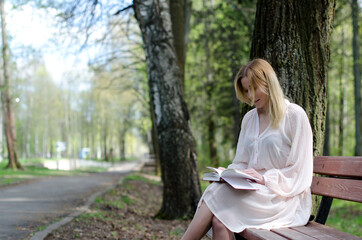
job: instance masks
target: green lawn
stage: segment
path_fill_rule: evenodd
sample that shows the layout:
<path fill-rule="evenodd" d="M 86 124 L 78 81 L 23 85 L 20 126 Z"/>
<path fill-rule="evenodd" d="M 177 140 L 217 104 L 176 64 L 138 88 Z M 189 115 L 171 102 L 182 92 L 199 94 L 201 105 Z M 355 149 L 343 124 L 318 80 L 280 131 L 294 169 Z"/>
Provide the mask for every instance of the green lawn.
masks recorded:
<path fill-rule="evenodd" d="M 362 237 L 362 207 L 361 203 L 350 202 L 337 199 L 334 199 L 329 216 L 327 220 L 326 225 L 340 230 L 346 232 Z"/>
<path fill-rule="evenodd" d="M 104 168 L 93 168 L 95 167 L 89 168 L 79 169 L 74 171 L 54 170 L 50 170 L 41 166 L 42 159 L 32 159 L 30 160 L 24 160 L 20 161 L 22 165 L 26 168 L 26 170 L 22 170 L 4 169 L 8 162 L 7 160 L 3 160 L 0 164 L 0 186 L 8 185 L 30 180 L 41 177 L 52 176 L 66 176 L 78 174 L 84 174 L 90 172 L 101 172 L 107 170 Z"/>

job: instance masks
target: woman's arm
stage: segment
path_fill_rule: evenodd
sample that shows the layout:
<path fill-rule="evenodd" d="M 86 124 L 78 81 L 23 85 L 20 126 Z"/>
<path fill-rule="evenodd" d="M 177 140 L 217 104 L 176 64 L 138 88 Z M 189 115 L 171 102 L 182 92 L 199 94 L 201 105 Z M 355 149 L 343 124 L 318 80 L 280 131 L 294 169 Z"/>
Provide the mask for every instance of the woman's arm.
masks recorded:
<path fill-rule="evenodd" d="M 286 134 L 291 138 L 291 147 L 285 168 L 279 169 L 271 169 L 265 172 L 264 175 L 265 185 L 271 190 L 277 194 L 286 197 L 291 197 L 300 194 L 310 187 L 312 181 L 313 169 L 313 137 L 312 132 L 308 118 L 304 110 L 300 107 L 294 104 L 290 107 L 289 107 L 286 120 L 285 127 Z"/>

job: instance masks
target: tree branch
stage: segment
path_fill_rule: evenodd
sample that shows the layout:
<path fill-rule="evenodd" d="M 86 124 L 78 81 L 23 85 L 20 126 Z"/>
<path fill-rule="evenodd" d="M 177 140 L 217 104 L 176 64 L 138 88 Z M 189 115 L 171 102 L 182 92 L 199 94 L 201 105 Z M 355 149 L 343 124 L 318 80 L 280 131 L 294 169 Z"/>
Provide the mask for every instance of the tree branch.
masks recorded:
<path fill-rule="evenodd" d="M 133 8 L 133 4 L 131 5 L 130 5 L 120 10 L 119 10 L 115 13 L 112 15 L 118 15 L 122 12 L 128 10 L 128 9 Z"/>

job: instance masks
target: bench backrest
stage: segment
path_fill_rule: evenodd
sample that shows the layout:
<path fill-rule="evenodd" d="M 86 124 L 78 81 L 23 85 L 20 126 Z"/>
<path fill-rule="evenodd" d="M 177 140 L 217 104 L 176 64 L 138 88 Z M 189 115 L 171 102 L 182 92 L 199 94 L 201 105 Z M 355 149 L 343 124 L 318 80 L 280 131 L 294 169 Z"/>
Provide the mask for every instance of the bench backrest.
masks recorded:
<path fill-rule="evenodd" d="M 362 157 L 345 157 L 323 156 L 319 156 L 314 158 L 314 173 L 319 174 L 313 177 L 311 189 L 312 193 L 318 195 L 323 196 L 321 200 L 315 221 L 322 224 L 325 224 L 329 214 L 333 199 L 334 198 L 358 202 L 362 203 Z"/>
<path fill-rule="evenodd" d="M 358 202 L 362 202 L 362 157 L 345 157 L 323 156 L 319 156 L 314 158 L 314 173 L 324 175 L 326 176 L 314 176 L 311 188 L 313 194 L 329 197 L 337 198 L 352 201 Z"/>
<path fill-rule="evenodd" d="M 314 162 L 314 173 L 321 174 L 327 176 L 314 176 L 312 184 L 312 193 L 318 195 L 342 199 L 352 201 L 358 202 L 362 202 L 362 157 L 315 157 Z"/>

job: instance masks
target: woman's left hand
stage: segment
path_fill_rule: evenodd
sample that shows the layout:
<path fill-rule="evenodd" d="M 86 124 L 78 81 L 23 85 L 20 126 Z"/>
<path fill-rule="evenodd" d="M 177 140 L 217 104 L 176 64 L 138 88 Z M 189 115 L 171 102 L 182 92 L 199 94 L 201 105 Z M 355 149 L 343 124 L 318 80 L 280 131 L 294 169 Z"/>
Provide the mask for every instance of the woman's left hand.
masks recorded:
<path fill-rule="evenodd" d="M 250 169 L 246 169 L 242 170 L 243 172 L 256 178 L 257 179 L 256 182 L 260 184 L 265 185 L 265 181 L 263 175 L 262 175 L 255 170 L 256 169 L 251 168 Z"/>

